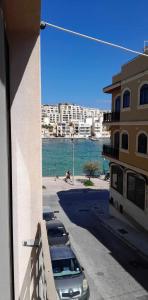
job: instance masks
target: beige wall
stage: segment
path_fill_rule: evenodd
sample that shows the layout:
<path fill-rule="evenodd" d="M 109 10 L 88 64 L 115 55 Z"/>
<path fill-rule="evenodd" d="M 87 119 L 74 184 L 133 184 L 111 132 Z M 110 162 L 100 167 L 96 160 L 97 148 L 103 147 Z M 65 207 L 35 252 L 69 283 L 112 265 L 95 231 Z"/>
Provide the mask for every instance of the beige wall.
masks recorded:
<path fill-rule="evenodd" d="M 148 58 L 144 56 L 137 56 L 136 58 L 123 65 L 121 71 L 121 80 L 123 80 L 140 73 L 146 70 L 148 70 Z"/>
<path fill-rule="evenodd" d="M 11 89 L 11 125 L 12 147 L 12 181 L 13 203 L 13 223 L 14 245 L 14 263 L 15 285 L 15 299 L 19 299 L 19 297 L 22 293 L 22 289 L 25 283 L 25 276 L 28 266 L 28 261 L 30 264 L 29 268 L 31 269 L 30 255 L 32 249 L 28 247 L 24 247 L 22 243 L 25 240 L 30 240 L 35 238 L 38 223 L 41 219 L 41 208 L 42 202 L 41 185 L 41 149 L 40 126 L 40 69 L 39 62 L 40 40 L 38 35 L 21 33 L 12 35 L 9 46 L 10 50 L 10 69 L 11 73 L 10 77 Z M 30 291 L 33 284 L 33 282 L 30 286 Z"/>
<path fill-rule="evenodd" d="M 111 140 L 113 145 L 113 135 L 116 130 L 119 130 L 120 134 L 120 140 L 121 138 L 121 134 L 123 131 L 127 131 L 129 135 L 129 149 L 126 153 L 126 150 L 125 152 L 120 149 L 119 156 L 119 161 L 126 163 L 130 165 L 144 170 L 148 172 L 148 154 L 147 156 L 143 156 L 136 153 L 136 137 L 138 132 L 143 131 L 147 133 L 148 135 L 148 124 L 147 126 L 143 126 L 136 124 L 138 125 L 131 125 L 133 126 L 127 125 L 121 126 L 112 126 L 111 129 Z"/>

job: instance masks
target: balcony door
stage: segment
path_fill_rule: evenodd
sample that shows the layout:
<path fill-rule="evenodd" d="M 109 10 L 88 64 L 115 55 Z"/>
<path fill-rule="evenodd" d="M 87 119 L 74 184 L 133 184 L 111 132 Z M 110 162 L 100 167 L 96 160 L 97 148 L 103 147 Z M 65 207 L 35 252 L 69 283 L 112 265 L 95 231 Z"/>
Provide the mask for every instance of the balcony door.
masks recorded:
<path fill-rule="evenodd" d="M 118 130 L 114 135 L 114 147 L 115 149 L 119 149 L 120 139 L 120 135 Z"/>
<path fill-rule="evenodd" d="M 115 111 L 116 113 L 120 113 L 121 101 L 121 99 L 119 95 L 115 100 Z"/>

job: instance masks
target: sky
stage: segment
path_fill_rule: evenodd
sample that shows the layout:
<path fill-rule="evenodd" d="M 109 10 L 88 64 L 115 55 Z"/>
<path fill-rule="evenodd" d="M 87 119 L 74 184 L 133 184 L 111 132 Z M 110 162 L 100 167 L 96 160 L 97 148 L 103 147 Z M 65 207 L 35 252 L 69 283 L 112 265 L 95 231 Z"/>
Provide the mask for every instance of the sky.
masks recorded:
<path fill-rule="evenodd" d="M 89 107 L 94 107 L 102 109 L 110 109 L 111 105 L 111 96 L 103 93 L 103 87 L 111 84 L 113 75 L 119 73 L 122 65 L 135 57 L 135 55 L 115 48 L 77 37 L 50 27 L 46 27 L 41 33 L 41 80 L 42 98 L 41 100 L 43 104 L 56 104 L 60 102 L 67 102 Z M 147 15 L 148 7 L 148 0 L 126 0 L 123 1 L 115 0 L 42 0 L 42 7 L 41 20 L 51 23 L 101 39 L 115 43 L 139 51 L 143 51 L 144 44 L 144 40 L 148 40 L 148 19 Z"/>

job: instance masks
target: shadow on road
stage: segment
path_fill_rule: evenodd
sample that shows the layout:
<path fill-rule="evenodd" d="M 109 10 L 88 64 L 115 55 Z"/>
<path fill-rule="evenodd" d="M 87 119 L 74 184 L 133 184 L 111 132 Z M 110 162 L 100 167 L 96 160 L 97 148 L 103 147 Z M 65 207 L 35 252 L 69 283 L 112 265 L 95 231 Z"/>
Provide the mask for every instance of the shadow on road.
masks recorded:
<path fill-rule="evenodd" d="M 99 221 L 99 217 L 96 217 L 92 210 L 97 209 L 102 218 L 102 215 L 106 216 L 108 215 L 109 205 L 108 201 L 109 197 L 109 193 L 108 190 L 82 189 L 70 189 L 72 190 L 58 192 L 57 194 L 59 198 L 59 203 L 62 208 L 67 215 L 70 220 L 77 225 L 87 230 L 103 245 L 109 250 L 111 256 L 142 286 L 148 291 L 148 263 L 138 256 L 135 251 L 129 248 L 120 240 L 105 228 Z"/>

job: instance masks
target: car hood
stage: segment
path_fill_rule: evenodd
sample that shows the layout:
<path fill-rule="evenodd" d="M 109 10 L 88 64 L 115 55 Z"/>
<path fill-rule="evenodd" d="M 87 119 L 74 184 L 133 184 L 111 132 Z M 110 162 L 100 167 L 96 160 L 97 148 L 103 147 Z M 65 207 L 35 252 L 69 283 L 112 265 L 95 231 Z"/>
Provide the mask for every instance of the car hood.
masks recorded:
<path fill-rule="evenodd" d="M 55 278 L 55 285 L 57 290 L 63 290 L 76 289 L 80 289 L 82 287 L 83 281 L 83 280 L 85 277 L 83 273 L 80 274 L 76 276 L 71 277 L 67 277 L 69 276 Z"/>

